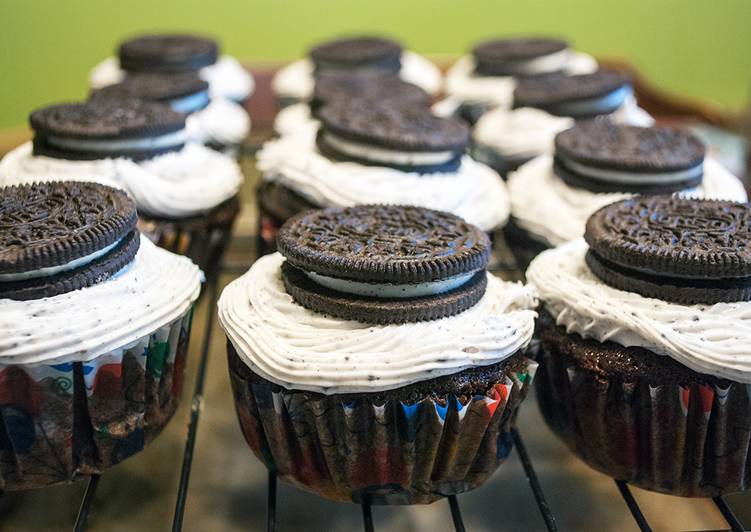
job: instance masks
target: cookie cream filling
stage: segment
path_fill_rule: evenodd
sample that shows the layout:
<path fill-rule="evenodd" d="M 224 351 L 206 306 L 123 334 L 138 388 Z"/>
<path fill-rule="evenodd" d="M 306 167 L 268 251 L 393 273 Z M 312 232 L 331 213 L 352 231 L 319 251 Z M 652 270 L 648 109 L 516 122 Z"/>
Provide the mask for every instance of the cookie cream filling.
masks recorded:
<path fill-rule="evenodd" d="M 464 155 L 457 171 L 431 174 L 420 174 L 379 166 L 368 166 L 352 162 L 333 161 L 321 155 L 315 148 L 315 138 L 304 135 L 290 135 L 265 143 L 257 155 L 257 166 L 261 172 L 264 180 L 276 182 L 300 195 L 319 207 L 346 206 L 376 203 L 414 205 L 451 212 L 486 231 L 491 231 L 503 225 L 508 217 L 508 200 L 505 184 L 496 172 Z"/>
<path fill-rule="evenodd" d="M 633 196 L 627 193 L 595 193 L 579 188 L 570 187 L 554 173 L 552 165 L 553 159 L 551 155 L 542 155 L 525 164 L 510 174 L 507 184 L 509 189 L 512 216 L 519 227 L 523 229 L 533 238 L 546 245 L 553 246 L 581 237 L 584 233 L 585 224 L 590 215 L 600 208 L 610 203 Z M 692 189 L 687 189 L 679 194 L 691 197 L 724 199 L 744 202 L 748 199 L 742 182 L 711 157 L 706 157 L 704 163 L 704 174 L 701 185 Z"/>
<path fill-rule="evenodd" d="M 138 162 L 123 158 L 106 158 L 90 161 L 77 161 L 33 155 L 32 143 L 28 142 L 9 152 L 0 162 L 0 186 L 47 181 L 67 180 L 96 182 L 126 190 L 135 201 L 140 212 L 167 218 L 182 218 L 198 215 L 210 210 L 236 195 L 243 181 L 243 176 L 239 166 L 232 158 L 196 143 L 188 143 L 180 150 Z"/>
<path fill-rule="evenodd" d="M 192 113 L 204 108 L 208 105 L 210 100 L 208 91 L 202 91 L 197 93 L 196 93 L 171 100 L 169 104 L 173 111 L 183 113 Z"/>
<path fill-rule="evenodd" d="M 55 135 L 45 135 L 44 139 L 49 145 L 66 150 L 82 152 L 92 152 L 104 154 L 123 151 L 152 150 L 175 148 L 184 144 L 188 138 L 186 130 L 181 128 L 180 130 L 166 134 L 149 137 L 103 140 L 99 139 L 86 139 L 72 138 Z"/>
<path fill-rule="evenodd" d="M 704 169 L 703 163 L 687 169 L 675 171 L 661 172 L 637 172 L 616 170 L 596 167 L 578 162 L 566 157 L 558 155 L 555 157 L 564 167 L 579 175 L 601 181 L 619 183 L 629 185 L 636 185 L 658 183 L 671 183 L 683 181 L 695 178 L 702 176 Z"/>
<path fill-rule="evenodd" d="M 104 256 L 121 242 L 122 237 L 111 244 L 88 255 L 73 260 L 65 264 L 55 266 L 45 267 L 29 271 L 13 273 L 4 273 L 0 274 L 0 282 L 8 282 L 46 277 L 51 276 L 83 266 L 91 262 L 96 259 Z"/>
<path fill-rule="evenodd" d="M 684 305 L 668 302 L 613 288 L 602 282 L 589 271 L 584 259 L 588 247 L 583 240 L 576 240 L 554 250 L 547 251 L 535 258 L 527 272 L 527 280 L 534 285 L 544 306 L 566 331 L 602 342 L 611 341 L 627 347 L 636 346 L 646 348 L 660 355 L 670 356 L 682 364 L 698 372 L 745 383 L 751 383 L 751 358 L 748 347 L 751 343 L 751 302 L 718 303 L 713 305 Z"/>
<path fill-rule="evenodd" d="M 568 116 L 589 116 L 605 114 L 623 105 L 626 100 L 632 93 L 631 88 L 626 85 L 608 94 L 598 97 L 583 100 L 568 102 L 563 102 L 552 105 L 550 109 L 554 109 L 557 114 Z"/>
<path fill-rule="evenodd" d="M 477 272 L 472 272 L 436 281 L 419 283 L 403 284 L 364 282 L 326 276 L 315 272 L 305 271 L 306 275 L 317 284 L 336 291 L 366 297 L 403 299 L 430 296 L 445 293 L 460 287 L 469 281 Z"/>
<path fill-rule="evenodd" d="M 188 259 L 158 248 L 145 237 L 141 236 L 140 248 L 133 261 L 114 277 L 93 286 L 42 299 L 23 301 L 0 299 L 0 363 L 5 364 L 20 364 L 61 363 L 75 361 L 86 361 L 117 349 L 126 349 L 161 327 L 185 315 L 198 297 L 203 276 L 199 268 Z"/>
<path fill-rule="evenodd" d="M 489 274 L 486 293 L 478 303 L 462 313 L 439 320 L 389 325 L 377 325 L 333 318 L 307 309 L 297 304 L 285 290 L 280 271 L 283 257 L 277 253 L 260 258 L 247 273 L 234 281 L 224 290 L 218 303 L 219 322 L 241 358 L 257 374 L 288 389 L 305 390 L 328 394 L 370 392 L 393 389 L 413 383 L 459 372 L 467 368 L 501 362 L 529 344 L 534 328 L 534 292 L 520 283 L 505 282 Z"/>
<path fill-rule="evenodd" d="M 322 134 L 322 141 L 340 153 L 372 162 L 386 164 L 394 164 L 408 166 L 431 165 L 437 165 L 449 162 L 457 156 L 456 152 L 450 150 L 433 152 L 410 152 L 390 149 L 348 140 L 324 130 Z"/>

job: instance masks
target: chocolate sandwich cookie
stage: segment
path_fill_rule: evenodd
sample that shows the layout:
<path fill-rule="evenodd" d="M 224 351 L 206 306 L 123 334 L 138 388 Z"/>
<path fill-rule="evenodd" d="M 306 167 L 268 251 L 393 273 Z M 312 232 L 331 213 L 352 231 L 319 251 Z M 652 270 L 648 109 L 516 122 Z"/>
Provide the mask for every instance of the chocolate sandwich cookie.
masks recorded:
<path fill-rule="evenodd" d="M 490 255 L 490 242 L 486 233 L 451 214 L 417 207 L 373 205 L 310 211 L 293 217 L 280 229 L 276 247 L 286 260 L 281 269 L 286 289 L 299 304 L 315 311 L 346 319 L 383 324 L 437 319 L 461 312 L 474 305 L 484 294 L 487 282 L 486 266 Z"/>
<path fill-rule="evenodd" d="M 334 159 L 354 161 L 366 165 L 386 166 L 409 172 L 427 173 L 456 171 L 469 142 L 469 129 L 462 121 L 452 118 L 443 118 L 433 115 L 428 108 L 404 102 L 387 101 L 377 102 L 359 99 L 351 99 L 321 108 L 319 115 L 322 124 L 317 140 L 318 149 L 324 154 Z"/>
<path fill-rule="evenodd" d="M 103 98 L 81 103 L 72 103 L 49 106 L 33 112 L 30 117 L 30 124 L 34 132 L 34 154 L 64 159 L 79 160 L 124 157 L 135 159 L 144 159 L 168 152 L 182 149 L 187 139 L 185 129 L 185 115 L 172 110 L 168 104 L 135 99 L 126 100 Z"/>
<path fill-rule="evenodd" d="M 429 107 L 430 97 L 423 89 L 415 85 L 404 81 L 395 73 L 378 71 L 326 71 L 320 73 L 316 76 L 314 92 L 310 104 L 311 109 L 315 112 L 327 103 L 334 103 L 350 98 L 359 98 L 374 101 L 402 101 L 416 106 Z"/>
<path fill-rule="evenodd" d="M 205 108 L 210 100 L 208 90 L 210 85 L 194 72 L 180 72 L 171 74 L 155 73 L 136 73 L 128 76 L 121 82 L 93 91 L 91 95 L 92 99 L 106 98 L 123 99 L 140 99 L 165 103 L 169 105 L 174 111 L 182 113 L 191 113 Z"/>
<path fill-rule="evenodd" d="M 702 183 L 705 148 L 701 141 L 690 133 L 669 127 L 643 127 L 615 124 L 608 120 L 594 120 L 579 123 L 571 129 L 559 133 L 555 139 L 554 169 L 556 174 L 570 186 L 597 192 L 669 193 L 697 186 Z"/>
<path fill-rule="evenodd" d="M 132 71 L 173 72 L 195 70 L 214 64 L 218 57 L 218 45 L 214 40 L 199 36 L 175 34 L 171 35 L 145 35 L 130 39 L 122 43 L 118 50 L 121 69 Z"/>
<path fill-rule="evenodd" d="M 46 183 L 6 187 L 0 195 L 0 298 L 27 300 L 54 296 L 103 282 L 114 275 L 133 260 L 140 246 L 140 238 L 136 226 L 137 217 L 135 204 L 124 192 L 98 184 L 79 182 L 50 182 Z"/>
<path fill-rule="evenodd" d="M 568 44 L 564 40 L 548 38 L 512 38 L 486 41 L 475 46 L 472 51 L 475 61 L 475 74 L 489 76 L 523 76 L 557 72 L 563 69 L 568 58 L 569 50 Z"/>
<path fill-rule="evenodd" d="M 707 304 L 751 300 L 751 210 L 748 204 L 727 201 L 686 199 L 670 196 L 636 197 L 615 203 L 599 210 L 589 218 L 586 226 L 585 239 L 590 247 L 586 256 L 586 262 L 593 274 L 607 284 L 619 289 L 638 293 L 646 296 L 683 304 Z"/>
<path fill-rule="evenodd" d="M 558 74 L 520 79 L 514 91 L 514 107 L 535 107 L 554 115 L 582 118 L 611 113 L 621 107 L 631 92 L 629 81 L 625 75 L 613 70 L 600 70 L 590 74 L 569 76 Z"/>
<path fill-rule="evenodd" d="M 365 69 L 398 72 L 401 67 L 402 46 L 392 40 L 376 37 L 363 36 L 363 37 L 344 38 L 327 42 L 312 48 L 309 53 L 317 71 L 332 70 L 343 70 Z"/>

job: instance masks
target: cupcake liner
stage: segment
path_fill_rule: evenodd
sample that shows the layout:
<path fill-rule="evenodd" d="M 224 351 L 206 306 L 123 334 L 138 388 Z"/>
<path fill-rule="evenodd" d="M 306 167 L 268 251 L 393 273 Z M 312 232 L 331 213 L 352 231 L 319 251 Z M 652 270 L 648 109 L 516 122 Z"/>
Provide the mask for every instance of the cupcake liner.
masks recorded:
<path fill-rule="evenodd" d="M 686 497 L 710 497 L 746 490 L 751 483 L 751 385 L 730 382 L 726 387 L 696 383 L 688 385 L 650 383 L 643 379 L 627 382 L 617 379 L 607 380 L 584 369 L 543 340 L 540 356 L 541 366 L 536 386 L 541 411 L 549 426 L 570 448 L 574 453 L 592 467 L 616 479 L 625 481 L 646 489 Z"/>
<path fill-rule="evenodd" d="M 503 229 L 503 235 L 507 245 L 514 257 L 517 267 L 523 274 L 526 270 L 533 259 L 539 254 L 550 247 L 533 238 L 515 222 L 512 216 Z"/>
<path fill-rule="evenodd" d="M 475 160 L 484 164 L 490 167 L 494 170 L 505 180 L 509 173 L 517 169 L 523 164 L 534 158 L 532 157 L 505 157 L 488 147 L 474 142 L 470 150 L 472 156 Z"/>
<path fill-rule="evenodd" d="M 177 254 L 187 256 L 203 270 L 208 279 L 218 265 L 231 237 L 232 224 L 240 210 L 238 196 L 234 196 L 205 215 L 182 219 L 166 219 L 139 214 L 138 229 L 158 246 Z"/>
<path fill-rule="evenodd" d="M 453 396 L 438 397 L 428 396 L 412 404 L 390 399 L 379 405 L 366 396 L 327 396 L 287 390 L 262 379 L 248 371 L 244 376 L 234 368 L 243 363 L 229 343 L 228 349 L 231 380 L 236 410 L 245 439 L 258 458 L 281 478 L 296 486 L 331 500 L 376 504 L 415 504 L 430 503 L 443 497 L 468 491 L 482 484 L 508 456 L 513 446 L 511 434 L 517 409 L 526 394 L 538 365 L 527 358 L 522 372 L 509 371 L 502 382 L 491 384 L 487 395 L 474 396 L 464 403 Z"/>
<path fill-rule="evenodd" d="M 71 362 L 52 365 L 0 365 L 0 490 L 30 489 L 75 480 L 85 475 L 98 474 L 139 451 L 159 434 L 174 413 L 181 394 L 192 312 L 188 311 L 184 316 L 125 347 L 114 350 L 86 362 Z"/>

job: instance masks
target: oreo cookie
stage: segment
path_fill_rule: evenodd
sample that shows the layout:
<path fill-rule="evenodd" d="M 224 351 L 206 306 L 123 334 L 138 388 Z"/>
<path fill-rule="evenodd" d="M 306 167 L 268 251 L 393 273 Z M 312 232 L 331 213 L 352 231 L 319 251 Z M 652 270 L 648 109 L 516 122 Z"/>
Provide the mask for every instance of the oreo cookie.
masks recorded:
<path fill-rule="evenodd" d="M 585 239 L 590 247 L 586 256 L 586 262 L 593 274 L 610 286 L 650 297 L 683 304 L 707 304 L 751 300 L 751 207 L 747 204 L 726 201 L 686 199 L 673 196 L 634 197 L 614 203 L 599 210 L 589 218 L 586 226 Z"/>
<path fill-rule="evenodd" d="M 567 42 L 559 39 L 535 37 L 525 38 L 501 39 L 486 41 L 475 46 L 472 51 L 475 61 L 475 73 L 482 76 L 531 76 L 562 71 L 568 61 L 570 52 Z"/>
<path fill-rule="evenodd" d="M 401 68 L 401 62 L 402 46 L 392 40 L 379 37 L 367 36 L 336 39 L 319 45 L 310 50 L 309 55 L 315 66 L 317 72 L 328 70 L 349 70 L 362 69 L 398 72 Z"/>
<path fill-rule="evenodd" d="M 322 125 L 316 142 L 320 152 L 334 159 L 352 161 L 368 165 L 387 166 L 408 172 L 429 173 L 454 171 L 461 165 L 461 158 L 469 144 L 469 129 L 461 120 L 453 118 L 443 118 L 433 115 L 429 108 L 400 101 L 373 101 L 353 98 L 347 101 L 325 106 L 318 115 Z"/>
<path fill-rule="evenodd" d="M 598 119 L 578 123 L 572 128 L 558 134 L 555 139 L 554 169 L 556 174 L 570 186 L 596 192 L 669 193 L 697 186 L 702 182 L 705 151 L 703 143 L 692 134 L 670 127 L 641 127 L 617 124 L 605 119 Z"/>
<path fill-rule="evenodd" d="M 514 91 L 514 107 L 532 107 L 540 109 L 557 116 L 567 116 L 577 118 L 583 118 L 612 113 L 622 106 L 631 92 L 629 80 L 625 75 L 613 70 L 600 70 L 590 74 L 567 76 L 560 74 L 555 74 L 519 80 Z"/>
<path fill-rule="evenodd" d="M 166 72 L 171 73 L 183 71 L 197 70 L 215 63 L 218 57 L 218 43 L 212 39 L 191 35 L 169 34 L 160 35 L 143 35 L 125 41 L 119 46 L 118 53 L 121 68 L 130 71 Z"/>
<path fill-rule="evenodd" d="M 121 99 L 140 99 L 165 103 L 173 110 L 180 113 L 191 113 L 205 108 L 210 102 L 209 91 L 209 84 L 194 72 L 182 72 L 173 74 L 151 73 L 135 73 L 126 77 L 121 82 L 93 91 L 90 97 L 94 99 L 106 98 Z"/>
<path fill-rule="evenodd" d="M 326 71 L 316 75 L 314 91 L 310 104 L 311 109 L 315 112 L 326 104 L 339 102 L 351 98 L 356 98 L 379 102 L 390 101 L 404 102 L 413 105 L 427 108 L 430 103 L 430 96 L 422 89 L 415 85 L 404 81 L 395 73 L 376 71 Z"/>
<path fill-rule="evenodd" d="M 463 312 L 479 301 L 485 292 L 487 281 L 486 267 L 490 256 L 490 240 L 484 232 L 452 214 L 417 207 L 403 206 L 371 205 L 311 211 L 295 216 L 282 226 L 277 239 L 277 249 L 286 259 L 282 267 L 282 276 L 287 292 L 301 305 L 312 310 L 341 318 L 380 324 L 411 322 L 437 319 Z"/>
<path fill-rule="evenodd" d="M 2 188 L 0 196 L 0 298 L 27 300 L 54 296 L 103 282 L 114 275 L 131 262 L 139 249 L 140 239 L 136 226 L 137 216 L 135 203 L 122 191 L 94 183 L 74 182 L 50 182 Z"/>
<path fill-rule="evenodd" d="M 186 141 L 185 115 L 174 111 L 167 104 L 135 99 L 124 99 L 98 98 L 84 103 L 69 103 L 50 106 L 34 111 L 30 116 L 30 124 L 34 132 L 33 146 L 35 155 L 44 155 L 57 158 L 79 160 L 124 157 L 135 159 L 144 159 L 168 152 L 181 150 Z"/>

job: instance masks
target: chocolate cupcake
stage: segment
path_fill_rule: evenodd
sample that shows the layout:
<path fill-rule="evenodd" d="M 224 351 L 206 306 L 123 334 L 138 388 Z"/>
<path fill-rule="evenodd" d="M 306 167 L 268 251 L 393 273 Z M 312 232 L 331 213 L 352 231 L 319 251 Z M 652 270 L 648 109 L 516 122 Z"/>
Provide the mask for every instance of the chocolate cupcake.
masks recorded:
<path fill-rule="evenodd" d="M 751 478 L 751 396 L 748 391 L 751 380 L 751 328 L 751 209 L 748 204 L 725 201 L 684 199 L 666 195 L 622 200 L 598 210 L 587 222 L 585 238 L 541 254 L 531 265 L 526 276 L 539 292 L 542 318 L 540 322 L 541 366 L 537 382 L 540 406 L 547 423 L 577 456 L 599 471 L 649 490 L 690 497 L 710 497 L 747 489 Z"/>
<path fill-rule="evenodd" d="M 288 135 L 266 143 L 257 155 L 258 167 L 262 173 L 262 182 L 258 191 L 262 253 L 273 250 L 276 231 L 290 216 L 310 208 L 343 207 L 370 203 L 407 204 L 438 208 L 460 215 L 489 233 L 503 226 L 508 214 L 505 186 L 496 172 L 464 155 L 470 137 L 467 126 L 459 120 L 435 117 L 426 107 L 406 102 L 350 99 L 324 107 L 319 114 L 321 127 L 316 137 L 309 135 Z"/>
<path fill-rule="evenodd" d="M 0 419 L 3 433 L 0 439 L 0 489 L 5 490 L 31 489 L 70 481 L 104 471 L 136 453 L 156 437 L 171 418 L 180 399 L 193 304 L 200 291 L 201 271 L 189 260 L 160 249 L 138 234 L 136 206 L 122 191 L 94 183 L 58 182 L 0 188 Z"/>
<path fill-rule="evenodd" d="M 442 75 L 439 69 L 425 58 L 413 52 L 403 49 L 402 45 L 389 39 L 373 36 L 356 36 L 328 41 L 311 48 L 306 58 L 293 62 L 279 70 L 272 79 L 272 88 L 280 108 L 297 103 L 310 101 L 314 94 L 314 89 L 317 77 L 334 72 L 339 73 L 343 72 L 361 74 L 382 73 L 395 74 L 405 81 L 418 86 L 431 95 L 436 95 L 442 88 Z"/>
<path fill-rule="evenodd" d="M 459 58 L 446 73 L 446 92 L 452 105 L 446 106 L 457 110 L 458 114 L 473 125 L 485 111 L 496 107 L 511 108 L 517 79 L 557 74 L 573 75 L 578 74 L 588 74 L 597 70 L 597 62 L 589 55 L 571 50 L 567 42 L 559 39 L 542 37 L 525 37 L 484 41 L 474 47 L 471 54 Z"/>
<path fill-rule="evenodd" d="M 686 131 L 668 127 L 640 127 L 614 123 L 609 120 L 598 119 L 578 123 L 574 127 L 556 135 L 553 155 L 542 155 L 523 165 L 508 177 L 512 217 L 505 234 L 521 266 L 526 266 L 534 255 L 543 249 L 582 237 L 587 218 L 601 206 L 638 194 L 675 193 L 686 196 L 746 201 L 746 193 L 741 182 L 712 158 L 706 156 L 703 142 Z"/>
<path fill-rule="evenodd" d="M 189 141 L 185 115 L 174 111 L 165 103 L 137 100 L 101 98 L 84 103 L 64 104 L 42 108 L 32 113 L 30 119 L 35 139 L 9 152 L 0 163 L 0 185 L 30 183 L 40 180 L 57 181 L 61 180 L 94 181 L 124 189 L 133 197 L 138 207 L 140 230 L 161 246 L 175 252 L 189 256 L 204 270 L 209 270 L 216 264 L 228 240 L 232 223 L 238 211 L 237 192 L 243 180 L 239 165 L 230 157 Z"/>
<path fill-rule="evenodd" d="M 120 82 L 92 91 L 90 99 L 111 98 L 118 100 L 125 99 L 140 99 L 165 103 L 169 105 L 173 111 L 187 115 L 185 124 L 189 139 L 229 154 L 237 156 L 250 131 L 250 118 L 242 106 L 230 100 L 222 98 L 212 98 L 209 92 L 209 83 L 191 71 L 174 73 L 138 73 L 130 75 Z"/>
<path fill-rule="evenodd" d="M 215 40 L 202 36 L 178 34 L 156 34 L 152 35 L 141 35 L 122 42 L 117 49 L 117 57 L 110 57 L 99 64 L 91 72 L 89 80 L 92 89 L 98 89 L 121 82 L 128 76 L 133 74 L 152 73 L 167 75 L 189 72 L 195 73 L 202 79 L 209 83 L 209 93 L 212 99 L 218 100 L 222 99 L 244 105 L 253 93 L 255 84 L 252 75 L 233 57 L 219 54 L 219 45 Z"/>
<path fill-rule="evenodd" d="M 627 76 L 612 70 L 599 70 L 593 73 L 569 76 L 561 74 L 529 78 L 519 80 L 514 91 L 513 109 L 498 107 L 482 115 L 473 129 L 473 157 L 490 166 L 504 176 L 533 158 L 544 153 L 552 153 L 555 135 L 573 126 L 577 120 L 584 120 L 599 116 L 606 116 L 615 123 L 643 126 L 651 126 L 654 122 L 650 115 L 636 105 Z"/>
<path fill-rule="evenodd" d="M 505 282 L 485 272 L 491 245 L 483 231 L 448 213 L 413 207 L 379 205 L 309 211 L 286 222 L 279 235 L 279 253 L 260 258 L 247 273 L 226 287 L 219 301 L 219 320 L 227 335 L 230 377 L 240 426 L 249 445 L 260 460 L 285 481 L 329 499 L 377 504 L 419 504 L 470 490 L 482 484 L 509 454 L 514 416 L 537 366 L 523 355 L 534 328 L 533 296 L 522 284 Z"/>

